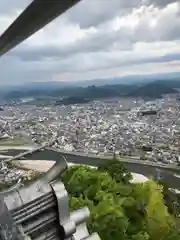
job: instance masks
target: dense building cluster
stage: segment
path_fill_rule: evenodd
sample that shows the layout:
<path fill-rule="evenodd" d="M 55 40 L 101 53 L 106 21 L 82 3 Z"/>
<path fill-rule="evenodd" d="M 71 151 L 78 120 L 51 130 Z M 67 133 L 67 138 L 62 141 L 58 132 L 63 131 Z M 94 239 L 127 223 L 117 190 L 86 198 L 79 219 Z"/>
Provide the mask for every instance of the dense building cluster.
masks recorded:
<path fill-rule="evenodd" d="M 107 100 L 95 101 L 85 104 L 78 104 L 67 106 L 37 106 L 26 103 L 5 107 L 0 113 L 1 138 L 14 140 L 12 141 L 17 142 L 25 138 L 25 142 L 41 144 L 56 138 L 55 146 L 65 151 L 79 152 L 98 155 L 115 156 L 117 157 L 126 156 L 139 159 L 165 163 L 179 163 L 179 152 L 180 148 L 179 143 L 180 132 L 179 103 L 177 96 L 173 95 L 166 95 L 164 98 L 146 102 L 141 99 L 125 98 L 118 98 Z"/>

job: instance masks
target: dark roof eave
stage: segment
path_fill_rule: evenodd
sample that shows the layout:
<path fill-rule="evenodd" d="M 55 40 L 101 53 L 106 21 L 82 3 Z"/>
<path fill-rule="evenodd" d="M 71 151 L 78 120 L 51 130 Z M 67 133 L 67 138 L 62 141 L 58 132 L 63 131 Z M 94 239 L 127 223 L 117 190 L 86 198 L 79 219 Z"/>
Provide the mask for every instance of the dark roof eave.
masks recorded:
<path fill-rule="evenodd" d="M 74 5 L 80 1 L 80 0 L 45 0 L 34 0 L 20 15 L 9 27 L 0 37 L 0 56 L 1 56 L 6 53 L 19 44 L 39 30 L 49 23 L 57 17 L 66 11 Z"/>

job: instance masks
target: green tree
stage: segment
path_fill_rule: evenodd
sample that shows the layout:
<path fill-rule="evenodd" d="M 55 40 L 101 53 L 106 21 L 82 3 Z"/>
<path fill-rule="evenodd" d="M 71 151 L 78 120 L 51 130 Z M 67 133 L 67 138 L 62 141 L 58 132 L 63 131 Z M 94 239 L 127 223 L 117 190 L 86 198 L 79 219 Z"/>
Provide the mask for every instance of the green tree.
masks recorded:
<path fill-rule="evenodd" d="M 127 169 L 122 162 L 114 160 L 112 160 L 111 163 L 106 164 L 102 165 L 98 168 L 99 171 L 108 172 L 111 177 L 116 180 L 117 183 L 121 182 L 125 184 L 129 183 L 132 178 L 132 176 L 131 174 Z"/>
<path fill-rule="evenodd" d="M 180 231 L 177 227 L 173 227 L 173 229 L 172 227 L 164 238 L 166 240 L 180 240 Z"/>
<path fill-rule="evenodd" d="M 149 240 L 150 238 L 149 234 L 146 232 L 140 231 L 140 232 L 134 235 L 133 234 L 131 239 L 134 240 Z"/>
<path fill-rule="evenodd" d="M 164 235 L 167 234 L 174 225 L 175 224 L 173 218 L 168 212 L 168 210 L 164 203 L 163 194 L 162 192 L 163 190 L 162 186 L 158 185 L 158 184 L 151 180 L 146 183 L 145 182 L 144 188 L 148 190 L 149 192 L 149 200 L 148 204 L 146 208 L 147 216 L 148 230 L 150 235 L 152 239 L 160 239 L 158 240 L 164 239 Z"/>
<path fill-rule="evenodd" d="M 116 204 L 111 201 L 106 200 L 102 202 L 92 210 L 92 219 L 90 224 L 92 231 L 94 231 L 98 232 L 101 238 L 101 239 L 105 240 L 114 239 L 127 239 L 127 231 L 129 224 L 128 218 L 124 215 L 123 211 L 120 205 Z"/>
<path fill-rule="evenodd" d="M 91 216 L 88 220 L 88 228 L 90 232 L 98 232 L 102 240 L 172 240 L 179 239 L 179 232 L 174 220 L 175 218 L 169 214 L 168 210 L 164 203 L 163 194 L 163 187 L 151 180 L 145 183 L 137 184 L 131 184 L 130 181 L 131 173 L 129 176 L 127 169 L 124 168 L 121 163 L 112 161 L 109 165 L 103 166 L 98 169 L 92 169 L 86 166 L 74 166 L 67 171 L 62 178 L 70 196 L 70 209 L 73 210 L 86 206 L 88 206 L 91 212 Z"/>

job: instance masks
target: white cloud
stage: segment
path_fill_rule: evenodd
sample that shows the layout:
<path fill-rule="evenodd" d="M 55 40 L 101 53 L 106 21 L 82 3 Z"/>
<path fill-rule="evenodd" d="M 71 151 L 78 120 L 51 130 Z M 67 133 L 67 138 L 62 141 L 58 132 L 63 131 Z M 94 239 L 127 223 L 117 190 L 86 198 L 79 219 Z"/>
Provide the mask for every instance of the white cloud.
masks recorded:
<path fill-rule="evenodd" d="M 0 59 L 0 67 L 1 75 L 5 82 L 12 84 L 12 82 L 39 81 L 64 80 L 68 81 L 83 80 L 94 78 L 113 77 L 123 75 L 144 74 L 180 71 L 178 65 L 180 58 L 180 3 L 173 1 L 147 1 L 135 0 L 131 1 L 121 0 L 111 0 L 111 5 L 108 0 L 84 0 L 73 9 L 60 17 L 31 37 L 19 46 Z M 3 8 L 0 2 L 0 33 L 2 33 L 30 1 L 23 2 L 18 0 L 16 7 L 14 3 L 10 8 Z M 2 0 L 2 2 L 11 1 Z"/>

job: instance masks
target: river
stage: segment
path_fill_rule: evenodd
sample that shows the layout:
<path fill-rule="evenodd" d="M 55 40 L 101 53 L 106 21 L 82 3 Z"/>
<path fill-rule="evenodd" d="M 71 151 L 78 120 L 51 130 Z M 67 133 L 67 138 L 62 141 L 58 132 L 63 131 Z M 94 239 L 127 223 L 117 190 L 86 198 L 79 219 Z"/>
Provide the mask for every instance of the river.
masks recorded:
<path fill-rule="evenodd" d="M 164 170 L 160 169 L 150 166 L 149 166 L 133 163 L 124 163 L 127 168 L 131 172 L 142 174 L 147 177 L 157 178 L 158 175 L 162 177 L 168 183 L 171 188 L 175 188 L 180 190 L 180 178 L 174 176 L 174 172 L 170 170 L 162 169 Z M 78 164 L 83 164 L 93 166 L 98 166 L 101 164 L 111 161 L 110 159 L 103 159 L 90 157 L 84 156 L 79 156 L 65 153 L 63 154 L 68 162 Z M 57 161 L 60 157 L 60 153 L 55 151 L 50 150 L 46 150 L 42 151 L 36 152 L 31 155 L 26 156 L 25 160 L 26 159 L 33 160 L 52 160 Z"/>
<path fill-rule="evenodd" d="M 170 170 L 163 169 L 159 169 L 152 166 L 148 166 L 135 163 L 124 163 L 130 172 L 141 174 L 149 178 L 156 178 L 157 180 L 157 176 L 161 176 L 169 185 L 169 187 L 180 190 L 180 178 L 174 176 L 174 172 Z M 110 159 L 106 159 L 89 157 L 81 155 L 80 156 L 66 153 L 63 153 L 63 155 L 69 163 L 79 164 L 83 164 L 93 166 L 98 166 L 104 163 L 111 161 Z M 58 152 L 51 150 L 44 149 L 46 150 L 36 152 L 32 154 L 27 155 L 25 159 L 34 160 L 51 160 L 58 161 L 58 160 L 62 154 Z M 6 155 L 14 156 L 19 153 L 26 151 L 24 150 L 10 149 L 5 151 L 7 152 L 5 153 L 0 153 Z"/>

